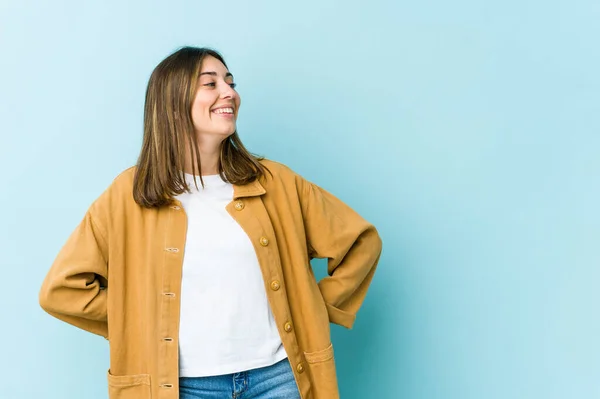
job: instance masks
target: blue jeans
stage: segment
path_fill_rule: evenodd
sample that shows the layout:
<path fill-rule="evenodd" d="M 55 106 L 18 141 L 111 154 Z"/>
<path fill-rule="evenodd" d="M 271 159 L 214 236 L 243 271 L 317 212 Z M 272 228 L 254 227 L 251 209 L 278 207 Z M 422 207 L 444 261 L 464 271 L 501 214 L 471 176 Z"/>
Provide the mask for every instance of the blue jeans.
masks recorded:
<path fill-rule="evenodd" d="M 274 365 L 233 374 L 205 377 L 180 377 L 179 382 L 180 399 L 223 399 L 227 398 L 240 399 L 299 399 L 300 395 L 287 357 Z"/>

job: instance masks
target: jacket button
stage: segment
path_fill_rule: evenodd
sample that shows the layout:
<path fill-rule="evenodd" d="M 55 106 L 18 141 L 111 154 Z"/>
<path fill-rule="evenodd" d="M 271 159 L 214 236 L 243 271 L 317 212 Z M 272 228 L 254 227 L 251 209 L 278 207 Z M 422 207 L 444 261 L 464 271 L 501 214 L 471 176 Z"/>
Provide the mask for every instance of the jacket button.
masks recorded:
<path fill-rule="evenodd" d="M 299 373 L 303 373 L 304 371 L 304 367 L 302 363 L 298 363 L 298 364 L 296 368 L 298 372 Z"/>
<path fill-rule="evenodd" d="M 280 289 L 280 285 L 279 281 L 275 280 L 273 281 L 272 281 L 270 286 L 273 291 L 276 291 Z"/>
<path fill-rule="evenodd" d="M 240 211 L 244 209 L 245 205 L 244 205 L 243 201 L 237 201 L 234 206 L 237 211 Z"/>
<path fill-rule="evenodd" d="M 269 240 L 265 237 L 261 237 L 260 240 L 260 244 L 265 247 L 269 244 Z"/>
<path fill-rule="evenodd" d="M 286 322 L 284 326 L 284 330 L 289 333 L 290 332 L 292 331 L 292 324 L 290 322 Z"/>
<path fill-rule="evenodd" d="M 175 253 L 179 252 L 179 249 L 177 248 L 166 248 L 165 250 L 169 252 Z"/>

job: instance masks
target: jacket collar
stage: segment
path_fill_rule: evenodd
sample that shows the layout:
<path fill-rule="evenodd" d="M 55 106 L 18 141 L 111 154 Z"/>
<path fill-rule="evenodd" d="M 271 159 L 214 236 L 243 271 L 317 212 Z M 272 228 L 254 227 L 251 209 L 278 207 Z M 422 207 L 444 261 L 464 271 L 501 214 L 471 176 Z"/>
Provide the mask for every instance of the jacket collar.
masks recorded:
<path fill-rule="evenodd" d="M 266 191 L 257 178 L 254 181 L 244 185 L 233 185 L 234 189 L 234 199 L 246 197 L 260 196 L 266 193 Z"/>
<path fill-rule="evenodd" d="M 266 191 L 259 181 L 257 180 L 252 182 L 244 185 L 239 185 L 233 184 L 234 191 L 234 200 L 239 198 L 259 196 L 265 194 Z M 181 201 L 173 198 L 172 203 L 180 206 L 182 205 Z"/>

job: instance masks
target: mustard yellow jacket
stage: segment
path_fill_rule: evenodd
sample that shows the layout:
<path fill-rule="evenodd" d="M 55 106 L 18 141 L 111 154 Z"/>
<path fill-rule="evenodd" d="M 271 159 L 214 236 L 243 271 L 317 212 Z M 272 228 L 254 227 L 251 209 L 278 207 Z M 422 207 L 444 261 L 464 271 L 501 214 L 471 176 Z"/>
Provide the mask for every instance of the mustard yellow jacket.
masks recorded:
<path fill-rule="evenodd" d="M 58 254 L 43 283 L 39 296 L 40 306 L 52 316 L 110 340 L 110 367 L 107 374 L 110 399 L 175 399 L 179 397 L 178 374 L 178 341 L 182 263 L 186 241 L 187 218 L 179 201 L 161 208 L 147 209 L 134 203 L 132 191 L 135 166 L 120 174 L 89 208 L 83 219 Z M 334 399 L 339 397 L 329 322 L 350 328 L 364 299 L 380 256 L 382 244 L 376 228 L 333 195 L 304 179 L 282 164 L 264 159 L 263 163 L 273 174 L 249 184 L 234 187 L 234 198 L 226 209 L 245 231 L 253 243 L 260 265 L 269 302 L 303 399 Z M 317 282 L 310 265 L 311 258 L 328 258 L 328 276 Z M 223 286 L 223 295 L 233 295 Z"/>

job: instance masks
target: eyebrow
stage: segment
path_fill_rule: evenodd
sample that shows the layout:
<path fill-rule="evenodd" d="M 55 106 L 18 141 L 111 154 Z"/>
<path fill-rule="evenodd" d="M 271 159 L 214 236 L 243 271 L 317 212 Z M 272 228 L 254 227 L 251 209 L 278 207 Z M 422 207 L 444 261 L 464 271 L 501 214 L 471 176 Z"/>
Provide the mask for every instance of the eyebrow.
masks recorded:
<path fill-rule="evenodd" d="M 217 73 L 213 71 L 207 71 L 209 72 L 204 72 L 200 73 L 200 76 L 205 75 L 217 76 Z M 225 78 L 229 77 L 233 77 L 233 75 L 229 72 L 225 74 Z"/>

